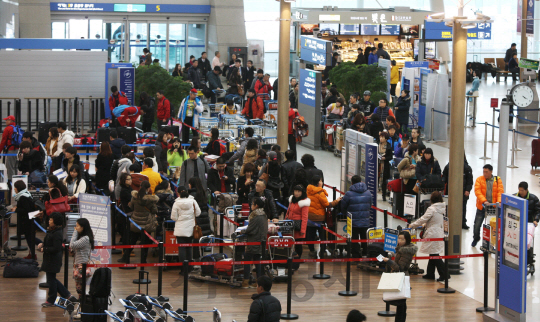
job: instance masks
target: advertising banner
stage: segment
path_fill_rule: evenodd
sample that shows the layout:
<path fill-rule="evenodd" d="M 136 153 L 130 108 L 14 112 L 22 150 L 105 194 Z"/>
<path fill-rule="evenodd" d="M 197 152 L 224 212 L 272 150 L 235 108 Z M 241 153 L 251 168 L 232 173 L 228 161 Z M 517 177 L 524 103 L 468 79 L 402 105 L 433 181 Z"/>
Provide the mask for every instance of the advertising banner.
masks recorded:
<path fill-rule="evenodd" d="M 378 178 L 378 145 L 376 144 L 370 143 L 366 145 L 366 158 L 365 162 L 366 172 L 366 182 L 367 187 L 371 194 L 372 198 L 372 205 L 376 207 L 377 206 Z M 376 227 L 377 219 L 377 213 L 375 209 L 371 209 L 370 227 Z"/>
<path fill-rule="evenodd" d="M 534 70 L 538 70 L 539 68 L 540 62 L 536 60 L 533 60 L 525 58 L 520 58 L 519 61 L 519 67 L 522 68 Z"/>
<path fill-rule="evenodd" d="M 300 83 L 299 88 L 299 103 L 301 103 L 313 107 L 317 107 L 317 95 L 321 96 L 320 95 L 321 91 L 321 84 L 317 82 L 317 74 L 321 73 L 312 70 L 300 69 L 299 79 Z"/>
<path fill-rule="evenodd" d="M 526 32 L 526 36 L 529 37 L 533 37 L 534 35 L 534 12 L 535 2 L 537 1 L 529 0 L 527 2 Z M 518 0 L 517 3 L 518 3 L 517 16 L 517 33 L 521 35 L 522 27 L 522 5 L 523 1 L 522 0 Z"/>
<path fill-rule="evenodd" d="M 135 67 L 122 67 L 117 70 L 118 74 L 119 88 L 120 91 L 125 93 L 129 101 L 128 105 L 135 105 Z"/>
<path fill-rule="evenodd" d="M 80 193 L 79 196 L 79 206 L 81 218 L 86 218 L 90 223 L 94 236 L 95 246 L 109 246 L 112 244 L 111 235 L 110 201 L 110 199 L 106 196 L 101 196 L 92 194 Z M 107 264 L 111 263 L 111 254 L 109 249 L 95 249 L 91 255 L 91 260 L 96 264 Z"/>

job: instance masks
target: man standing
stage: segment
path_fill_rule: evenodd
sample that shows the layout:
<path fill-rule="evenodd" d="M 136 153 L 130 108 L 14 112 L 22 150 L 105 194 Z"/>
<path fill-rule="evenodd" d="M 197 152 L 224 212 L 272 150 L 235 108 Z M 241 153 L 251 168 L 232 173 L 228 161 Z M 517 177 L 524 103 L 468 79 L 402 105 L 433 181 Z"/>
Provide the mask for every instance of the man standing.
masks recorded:
<path fill-rule="evenodd" d="M 143 51 L 145 59 L 143 63 L 140 65 L 144 65 L 148 66 L 152 64 L 152 53 L 147 49 L 149 48 L 144 48 Z"/>
<path fill-rule="evenodd" d="M 170 102 L 164 95 L 162 90 L 158 90 L 160 91 L 157 91 L 156 96 L 158 100 L 157 109 L 157 121 L 158 131 L 160 131 L 162 126 L 167 124 L 171 116 L 170 113 L 171 109 L 170 106 Z"/>
<path fill-rule="evenodd" d="M 262 80 L 261 79 L 257 80 L 256 84 L 255 85 L 255 90 L 258 96 L 259 95 L 264 94 L 269 95 L 266 97 L 270 98 L 270 92 L 273 88 L 271 84 L 270 86 L 269 80 L 270 76 L 269 74 L 265 74 Z"/>
<path fill-rule="evenodd" d="M 466 212 L 467 208 L 466 207 L 473 185 L 473 178 L 472 169 L 469 165 L 465 156 L 464 164 L 463 181 L 463 191 L 464 189 L 463 207 L 462 229 L 467 229 L 471 228 L 466 224 L 467 221 L 466 216 Z M 445 167 L 443 171 L 443 182 L 448 186 L 449 180 L 449 162 Z"/>
<path fill-rule="evenodd" d="M 189 69 L 188 74 L 188 80 L 192 83 L 194 88 L 196 89 L 200 89 L 202 84 L 201 79 L 202 78 L 200 69 L 198 67 L 198 60 L 194 60 L 192 66 L 193 67 Z"/>
<path fill-rule="evenodd" d="M 75 135 L 72 131 L 68 130 L 67 131 L 67 126 L 65 122 L 59 122 L 57 128 L 58 126 L 58 131 L 60 135 L 58 141 L 57 146 L 59 147 L 63 147 L 65 143 L 69 143 L 72 147 L 74 144 L 74 139 Z M 62 152 L 62 149 L 57 149 L 56 153 L 54 155 L 55 157 L 59 156 Z"/>
<path fill-rule="evenodd" d="M 152 194 L 155 194 L 155 190 L 156 186 L 162 182 L 162 179 L 159 173 L 158 173 L 153 170 L 154 162 L 151 158 L 148 158 L 144 159 L 143 167 L 141 173 L 143 175 L 147 176 L 151 186 Z"/>
<path fill-rule="evenodd" d="M 366 64 L 365 57 L 363 53 L 363 49 L 362 48 L 358 48 L 358 55 L 356 60 L 355 61 L 355 65 L 361 65 Z"/>
<path fill-rule="evenodd" d="M 198 60 L 198 67 L 201 71 L 202 79 L 205 80 L 206 76 L 212 69 L 210 62 L 207 58 L 207 54 L 206 52 L 202 52 L 201 56 Z"/>
<path fill-rule="evenodd" d="M 212 91 L 215 90 L 219 90 L 223 89 L 223 86 L 219 75 L 221 74 L 221 69 L 218 65 L 213 68 L 213 71 L 209 71 L 206 76 L 207 80 L 209 84 L 209 89 L 212 90 L 211 100 L 211 104 L 216 104 L 217 100 L 216 94 Z"/>
<path fill-rule="evenodd" d="M 112 86 L 111 89 L 111 95 L 109 98 L 109 107 L 111 111 L 112 112 L 115 107 L 122 105 L 128 105 L 128 99 L 125 93 L 118 90 L 117 86 Z"/>
<path fill-rule="evenodd" d="M 286 175 L 282 178 L 285 184 L 285 191 L 289 191 L 296 172 L 298 169 L 303 168 L 302 164 L 296 161 L 296 156 L 295 152 L 291 150 L 287 150 L 285 153 L 286 162 L 282 163 L 282 168 Z"/>
<path fill-rule="evenodd" d="M 517 54 L 515 53 L 510 60 L 508 64 L 508 71 L 512 73 L 512 80 L 515 81 L 516 81 L 516 76 L 519 77 L 520 71 L 519 62 L 517 56 Z"/>
<path fill-rule="evenodd" d="M 383 49 L 383 44 L 381 43 L 378 44 L 378 49 L 376 53 L 377 58 L 378 57 L 382 57 L 381 56 L 385 59 L 389 60 L 391 59 L 389 54 L 388 53 L 388 52 Z"/>
<path fill-rule="evenodd" d="M 80 162 L 80 157 L 77 153 L 77 149 L 74 147 L 69 147 L 65 149 L 64 156 L 65 156 L 62 162 L 62 168 L 65 172 L 69 172 L 69 171 L 73 165 L 78 165 L 81 171 L 81 172 L 85 170 L 84 165 L 81 160 Z"/>
<path fill-rule="evenodd" d="M 504 60 L 505 62 L 505 70 L 508 71 L 509 69 L 509 64 L 510 60 L 515 56 L 513 55 L 517 55 L 517 52 L 516 43 L 512 43 L 510 48 L 508 49 L 507 49 Z"/>
<path fill-rule="evenodd" d="M 184 161 L 181 167 L 181 172 L 178 185 L 187 187 L 189 179 L 193 177 L 197 177 L 201 180 L 203 187 L 206 192 L 207 186 L 207 182 L 206 175 L 209 171 L 210 168 L 207 162 L 203 159 L 199 157 L 199 147 L 191 146 L 187 148 L 188 152 L 189 159 Z"/>
<path fill-rule="evenodd" d="M 349 212 L 352 216 L 352 239 L 367 239 L 367 231 L 370 226 L 372 196 L 365 183 L 361 182 L 361 177 L 355 174 L 351 179 L 352 184 L 349 190 L 342 199 L 341 208 L 343 214 L 347 215 Z M 352 243 L 352 257 L 356 258 L 360 258 L 367 255 L 367 244 L 362 242 L 362 251 L 360 251 L 360 245 L 357 243 Z"/>
<path fill-rule="evenodd" d="M 264 115 L 264 103 L 261 97 L 257 97 L 256 93 L 254 89 L 248 89 L 247 96 L 244 107 L 241 114 L 246 116 L 249 120 L 254 119 L 263 119 Z"/>
<path fill-rule="evenodd" d="M 536 227 L 540 219 L 540 202 L 539 198 L 535 195 L 529 192 L 528 187 L 528 183 L 523 181 L 519 183 L 518 188 L 518 193 L 515 195 L 528 201 L 528 223 L 533 223 Z"/>
<path fill-rule="evenodd" d="M 221 56 L 219 51 L 216 51 L 215 53 L 215 57 L 213 59 L 212 63 L 212 67 L 214 70 L 216 66 L 223 68 L 224 67 L 224 63 L 220 62 L 220 56 Z"/>
<path fill-rule="evenodd" d="M 111 130 L 110 133 L 110 147 L 114 157 L 114 159 L 119 159 L 123 156 L 121 151 L 122 147 L 127 144 L 123 138 L 118 138 L 118 135 L 116 130 Z"/>
<path fill-rule="evenodd" d="M 254 66 L 253 67 L 253 62 L 252 60 L 248 60 L 247 62 L 246 75 L 246 79 L 244 85 L 244 89 L 246 90 L 250 88 L 255 78 L 255 74 L 256 70 Z"/>
<path fill-rule="evenodd" d="M 251 191 L 248 196 L 248 204 L 252 204 L 254 198 L 259 197 L 263 199 L 265 203 L 264 211 L 265 211 L 268 220 L 273 220 L 274 222 L 278 222 L 278 214 L 276 204 L 273 195 L 272 191 L 266 188 L 267 183 L 263 180 L 259 179 L 255 186 L 255 190 Z"/>
<path fill-rule="evenodd" d="M 251 127 L 249 127 L 245 129 L 244 134 L 245 138 L 241 144 L 240 147 L 235 153 L 228 161 L 228 165 L 232 166 L 234 165 L 234 161 L 238 159 L 238 165 L 242 165 L 243 163 L 243 158 L 246 148 L 248 141 L 252 138 L 254 134 L 254 129 Z"/>
<path fill-rule="evenodd" d="M 182 138 L 182 143 L 187 144 L 189 141 L 189 135 L 190 129 L 194 136 L 197 131 L 192 128 L 198 128 L 199 120 L 198 122 L 200 116 L 204 110 L 203 105 L 199 97 L 197 97 L 197 89 L 191 89 L 189 96 L 185 98 L 182 102 L 180 106 L 180 110 L 178 116 L 179 120 L 183 123 L 181 128 Z"/>
<path fill-rule="evenodd" d="M 0 143 L 0 152 L 8 154 L 16 154 L 16 151 L 19 149 L 19 145 L 12 141 L 14 132 L 17 132 L 18 127 L 16 124 L 14 116 L 11 115 L 3 119 L 6 123 L 6 127 L 4 129 Z M 12 176 L 17 174 L 17 156 L 4 156 L 4 162 L 6 166 L 7 176 L 6 181 L 12 178 Z M 19 140 L 22 141 L 22 134 Z"/>
<path fill-rule="evenodd" d="M 370 99 L 371 95 L 371 91 L 365 91 L 363 94 L 363 100 L 359 101 L 358 103 L 360 107 L 360 111 L 364 113 L 365 116 L 368 116 L 372 114 L 375 109 L 375 105 Z M 382 120 L 380 121 L 384 121 L 386 120 Z"/>
<path fill-rule="evenodd" d="M 251 89 L 255 89 L 255 86 L 258 80 L 264 81 L 263 80 L 264 76 L 264 72 L 263 69 L 259 69 L 258 68 L 257 73 L 255 80 L 254 78 L 251 84 Z"/>
<path fill-rule="evenodd" d="M 234 171 L 231 167 L 227 167 L 224 159 L 220 157 L 212 167 L 209 171 L 208 176 L 208 188 L 216 195 L 223 193 L 228 193 L 236 190 L 234 189 L 236 182 L 234 175 Z"/>
<path fill-rule="evenodd" d="M 485 211 L 488 204 L 497 203 L 501 203 L 501 196 L 504 191 L 502 180 L 498 177 L 492 175 L 493 168 L 489 163 L 483 166 L 483 176 L 477 177 L 475 184 L 475 194 L 477 198 L 476 206 L 477 208 L 474 226 L 474 238 L 472 243 L 472 247 L 475 247 L 480 239 L 480 229 L 485 217 Z"/>
<path fill-rule="evenodd" d="M 257 278 L 257 293 L 252 296 L 253 301 L 250 307 L 250 311 L 248 317 L 248 322 L 258 322 L 262 321 L 267 322 L 276 322 L 280 321 L 281 315 L 281 305 L 278 299 L 271 295 L 270 291 L 272 286 L 272 282 L 271 278 L 265 275 L 263 275 Z"/>

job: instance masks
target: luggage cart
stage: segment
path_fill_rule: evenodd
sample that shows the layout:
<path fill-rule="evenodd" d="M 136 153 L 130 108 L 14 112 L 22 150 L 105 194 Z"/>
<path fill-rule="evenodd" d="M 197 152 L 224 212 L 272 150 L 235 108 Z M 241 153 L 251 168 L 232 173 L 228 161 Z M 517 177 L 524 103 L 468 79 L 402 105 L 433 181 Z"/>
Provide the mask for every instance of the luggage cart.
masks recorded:
<path fill-rule="evenodd" d="M 208 109 L 209 117 L 211 118 L 218 117 L 220 113 L 220 112 L 225 104 L 221 103 L 218 103 L 214 104 L 208 104 Z"/>
<path fill-rule="evenodd" d="M 528 240 L 527 248 L 528 246 L 527 255 L 527 273 L 533 276 L 535 272 L 535 264 L 534 243 L 534 238 L 536 226 L 535 228 L 534 223 L 528 223 Z"/>
<path fill-rule="evenodd" d="M 264 137 L 265 135 L 265 128 L 259 125 L 241 125 L 237 127 L 238 133 L 238 137 L 244 137 L 245 129 L 249 127 L 249 128 L 253 128 L 254 132 L 254 135 L 261 136 L 259 137 Z"/>
<path fill-rule="evenodd" d="M 371 261 L 369 262 L 360 262 L 357 264 L 357 268 L 373 271 L 384 272 L 386 271 L 386 267 L 375 261 Z M 370 240 L 380 239 L 384 239 L 384 228 L 377 227 L 367 229 L 367 239 Z M 368 242 L 368 258 L 369 256 L 369 246 L 377 244 L 382 242 L 378 242 L 372 241 L 374 242 Z"/>
<path fill-rule="evenodd" d="M 199 127 L 202 131 L 202 129 L 209 130 L 212 128 L 218 128 L 219 126 L 219 121 L 218 117 L 202 118 L 203 117 L 199 118 Z"/>
<path fill-rule="evenodd" d="M 219 129 L 219 137 L 222 138 L 227 138 L 234 137 L 234 133 L 236 133 L 232 130 L 227 130 L 229 129 L 223 130 L 225 129 Z M 202 143 L 207 143 L 209 142 L 211 138 L 211 134 L 210 130 L 201 130 L 202 135 L 200 138 Z"/>
<path fill-rule="evenodd" d="M 277 137 L 263 137 L 262 140 L 261 149 L 268 151 L 270 151 L 272 146 L 273 145 L 277 144 Z"/>
<path fill-rule="evenodd" d="M 267 239 L 267 252 L 270 260 L 277 260 L 286 259 L 294 255 L 294 222 L 290 220 L 283 220 L 275 224 L 275 227 L 269 227 L 269 234 L 271 234 Z M 263 268 L 267 275 L 272 278 L 274 282 L 286 282 L 288 278 L 287 264 L 270 264 Z M 270 246 L 270 243 L 276 243 L 276 246 Z"/>
<path fill-rule="evenodd" d="M 69 317 L 69 322 L 73 322 L 74 318 L 74 317 L 79 311 L 80 307 L 80 303 L 73 303 L 67 299 L 61 297 L 57 297 L 55 301 L 54 305 L 64 310 L 64 316 L 67 314 Z"/>

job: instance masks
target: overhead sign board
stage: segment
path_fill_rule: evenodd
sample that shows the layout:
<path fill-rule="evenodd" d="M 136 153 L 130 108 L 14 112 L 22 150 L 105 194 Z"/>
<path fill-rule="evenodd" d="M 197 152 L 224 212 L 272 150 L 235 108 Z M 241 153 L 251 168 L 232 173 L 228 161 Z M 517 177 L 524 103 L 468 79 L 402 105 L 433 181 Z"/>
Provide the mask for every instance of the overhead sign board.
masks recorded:
<path fill-rule="evenodd" d="M 408 68 L 428 68 L 429 66 L 429 62 L 427 61 L 406 61 L 405 63 L 405 67 Z"/>
<path fill-rule="evenodd" d="M 446 26 L 444 22 L 439 22 L 425 21 L 425 30 L 424 39 L 429 40 L 452 40 L 452 27 Z M 487 40 L 491 40 L 491 23 L 478 23 L 476 27 L 467 29 L 467 39 Z"/>
<path fill-rule="evenodd" d="M 331 66 L 332 57 L 330 56 L 333 54 L 329 53 L 317 52 L 307 49 L 303 48 L 302 50 L 301 48 L 301 54 L 300 58 L 305 61 L 315 64 L 326 66 Z"/>
<path fill-rule="evenodd" d="M 210 14 L 211 9 L 211 5 L 187 5 L 165 4 L 126 4 L 104 3 L 84 3 L 62 2 L 50 2 L 50 11 L 82 12 L 140 12 L 163 13 L 187 13 Z"/>
<path fill-rule="evenodd" d="M 332 42 L 321 39 L 310 37 L 305 36 L 301 36 L 301 59 L 312 63 L 327 66 L 331 66 L 332 56 Z"/>

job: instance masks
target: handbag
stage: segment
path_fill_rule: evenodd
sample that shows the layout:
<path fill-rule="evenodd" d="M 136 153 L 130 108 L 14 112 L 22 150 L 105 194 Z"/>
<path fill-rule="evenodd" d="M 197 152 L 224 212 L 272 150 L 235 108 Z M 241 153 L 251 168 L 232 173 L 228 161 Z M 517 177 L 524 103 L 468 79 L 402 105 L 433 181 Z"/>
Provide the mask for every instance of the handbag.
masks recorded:
<path fill-rule="evenodd" d="M 195 205 L 193 204 L 194 213 L 194 217 L 195 225 L 193 229 L 193 238 L 197 241 L 202 237 L 203 237 L 202 231 L 201 227 L 197 225 L 195 214 Z"/>
<path fill-rule="evenodd" d="M 427 175 L 422 179 L 421 183 L 421 187 L 425 189 L 427 188 L 444 189 L 444 184 L 442 180 L 441 176 L 432 174 L 433 170 L 433 168 L 432 167 L 431 172 L 431 173 Z"/>
<path fill-rule="evenodd" d="M 419 188 L 418 184 L 415 184 L 414 188 L 413 189 L 414 192 L 417 193 L 419 192 Z"/>
<path fill-rule="evenodd" d="M 285 217 L 286 219 L 293 220 L 293 225 L 294 231 L 296 231 L 300 232 L 302 228 L 302 220 L 294 220 L 289 218 L 289 216 L 290 206 L 287 211 L 287 213 Z"/>
<path fill-rule="evenodd" d="M 383 273 L 382 275 L 379 283 L 377 289 L 380 290 L 391 292 L 399 292 L 403 290 L 404 279 L 405 277 L 405 273 L 401 272 L 397 272 L 399 273 Z"/>
<path fill-rule="evenodd" d="M 244 86 L 242 85 L 238 85 L 238 95 L 243 96 L 244 96 L 245 92 L 244 90 Z"/>
<path fill-rule="evenodd" d="M 259 178 L 259 180 L 264 180 L 268 185 L 269 179 L 268 168 L 268 164 L 266 167 L 266 173 L 263 173 Z"/>
<path fill-rule="evenodd" d="M 45 202 L 45 204 L 46 214 L 50 216 L 53 212 L 65 213 L 66 212 L 70 211 L 71 209 L 68 203 L 68 197 L 66 196 L 62 196 L 60 190 L 57 188 L 55 188 L 60 196 L 59 198 L 53 199 L 52 198 L 50 190 L 49 193 L 50 200 Z"/>
<path fill-rule="evenodd" d="M 410 278 L 409 276 L 405 276 L 403 280 L 403 285 L 402 290 L 397 292 L 393 292 L 387 291 L 383 292 L 383 300 L 386 301 L 404 300 L 405 299 L 411 298 Z"/>

